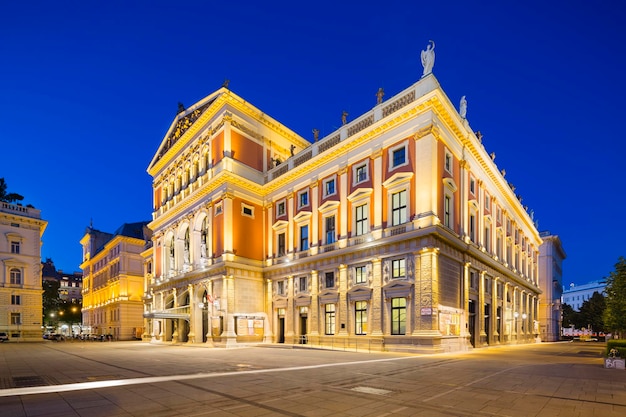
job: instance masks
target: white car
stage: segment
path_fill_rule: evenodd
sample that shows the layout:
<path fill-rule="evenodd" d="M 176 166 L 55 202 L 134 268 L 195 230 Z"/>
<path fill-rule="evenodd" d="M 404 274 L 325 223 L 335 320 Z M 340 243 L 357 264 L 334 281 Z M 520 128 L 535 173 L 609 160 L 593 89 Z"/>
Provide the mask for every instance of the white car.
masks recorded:
<path fill-rule="evenodd" d="M 0 342 L 8 341 L 9 339 L 8 334 L 5 332 L 0 332 Z"/>

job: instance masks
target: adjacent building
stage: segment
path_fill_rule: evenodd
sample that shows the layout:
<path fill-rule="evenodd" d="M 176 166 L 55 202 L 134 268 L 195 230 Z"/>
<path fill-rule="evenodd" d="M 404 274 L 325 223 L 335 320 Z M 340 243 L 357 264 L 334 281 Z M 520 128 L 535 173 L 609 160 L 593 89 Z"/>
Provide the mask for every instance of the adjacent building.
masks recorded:
<path fill-rule="evenodd" d="M 80 305 L 82 302 L 82 272 L 76 272 L 68 273 L 61 270 L 57 270 L 52 259 L 47 258 L 45 262 L 42 262 L 42 277 L 43 281 L 55 281 L 59 283 L 58 298 L 67 303 Z"/>
<path fill-rule="evenodd" d="M 606 280 L 604 279 L 592 281 L 581 285 L 570 284 L 568 288 L 563 291 L 562 298 L 562 302 L 571 306 L 575 311 L 579 311 L 585 301 L 589 300 L 593 295 L 596 292 L 606 297 L 605 288 L 606 290 Z"/>
<path fill-rule="evenodd" d="M 539 282 L 542 293 L 539 298 L 539 303 L 538 318 L 540 325 L 540 334 L 541 340 L 547 342 L 560 340 L 562 317 L 562 309 L 561 298 L 563 294 L 563 287 L 562 283 L 563 271 L 563 262 L 567 256 L 558 235 L 554 235 L 547 231 L 539 233 L 543 241 L 539 248 Z"/>
<path fill-rule="evenodd" d="M 145 281 L 145 338 L 155 342 L 207 343 L 222 347 L 251 342 L 303 343 L 415 352 L 455 351 L 490 345 L 531 342 L 538 337 L 539 276 L 538 271 L 541 239 L 529 214 L 481 141 L 481 133 L 471 130 L 463 103 L 459 113 L 431 72 L 385 102 L 380 97 L 371 110 L 349 121 L 344 113 L 340 128 L 320 139 L 316 129 L 311 143 L 224 86 L 187 109 L 181 107 L 147 169 L 153 180 L 152 249 L 144 254 Z"/>
<path fill-rule="evenodd" d="M 142 298 L 144 294 L 144 274 L 142 253 L 150 239 L 150 231 L 146 226 L 148 222 L 124 223 L 112 234 L 88 227 L 80 242 L 83 248 L 83 261 L 80 266 L 83 272 L 83 295 L 82 318 L 83 332 L 99 335 L 109 335 L 115 340 L 130 340 L 141 337 L 143 330 L 143 309 Z"/>
<path fill-rule="evenodd" d="M 42 341 L 42 296 L 41 253 L 42 237 L 47 225 L 46 221 L 42 219 L 40 211 L 30 206 L 0 202 L 0 332 L 7 332 L 10 341 Z"/>

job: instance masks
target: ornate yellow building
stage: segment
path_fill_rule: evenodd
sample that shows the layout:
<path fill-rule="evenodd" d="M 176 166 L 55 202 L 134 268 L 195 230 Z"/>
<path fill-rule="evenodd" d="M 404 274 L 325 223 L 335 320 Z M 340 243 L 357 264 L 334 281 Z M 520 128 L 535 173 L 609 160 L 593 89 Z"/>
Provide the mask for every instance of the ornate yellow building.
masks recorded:
<path fill-rule="evenodd" d="M 164 342 L 212 343 L 217 346 L 249 342 L 302 343 L 366 347 L 376 349 L 433 352 L 463 350 L 473 346 L 534 341 L 537 336 L 537 255 L 541 240 L 532 220 L 465 118 L 464 103 L 458 113 L 431 72 L 386 102 L 380 99 L 370 111 L 349 122 L 344 114 L 342 127 L 325 137 L 309 142 L 224 87 L 190 107 L 180 109 L 147 170 L 153 178 L 153 249 L 144 254 L 147 264 L 144 301 L 145 339 Z"/>
<path fill-rule="evenodd" d="M 80 266 L 83 271 L 83 290 L 82 321 L 83 333 L 110 336 L 115 340 L 130 340 L 141 337 L 143 330 L 143 305 L 142 298 L 144 294 L 144 274 L 142 253 L 149 242 L 151 235 L 146 222 L 125 223 L 112 234 L 89 227 L 80 242 L 83 248 L 83 261 Z"/>
<path fill-rule="evenodd" d="M 48 223 L 41 218 L 41 211 L 30 206 L 0 202 L 0 333 L 7 333 L 9 341 L 42 341 L 42 309 L 41 240 Z"/>

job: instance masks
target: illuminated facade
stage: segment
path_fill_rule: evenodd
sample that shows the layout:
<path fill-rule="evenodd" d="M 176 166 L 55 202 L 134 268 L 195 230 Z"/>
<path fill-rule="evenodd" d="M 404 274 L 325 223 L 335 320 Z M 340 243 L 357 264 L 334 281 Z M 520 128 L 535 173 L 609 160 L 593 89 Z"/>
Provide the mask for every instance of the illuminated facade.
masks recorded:
<path fill-rule="evenodd" d="M 41 211 L 29 206 L 0 202 L 0 332 L 7 333 L 10 341 L 42 341 L 42 300 L 41 253 L 42 236 L 48 223 L 41 219 Z"/>
<path fill-rule="evenodd" d="M 143 258 L 141 254 L 150 238 L 150 233 L 146 226 L 148 222 L 126 223 L 112 234 L 104 233 L 89 226 L 80 242 L 83 248 L 83 261 L 80 266 L 83 271 L 83 295 L 82 316 L 83 333 L 90 333 L 98 335 L 110 335 L 115 340 L 130 340 L 141 337 L 143 330 L 143 312 L 142 297 L 144 293 Z"/>
<path fill-rule="evenodd" d="M 145 276 L 145 339 L 164 342 L 212 343 L 218 346 L 249 342 L 303 343 L 369 347 L 375 349 L 434 352 L 463 350 L 473 346 L 534 341 L 538 334 L 538 250 L 541 240 L 532 220 L 465 118 L 456 110 L 432 73 L 349 123 L 346 119 L 338 130 L 310 143 L 224 87 L 177 115 L 147 170 L 153 178 L 153 250 L 145 259 L 152 271 Z"/>
<path fill-rule="evenodd" d="M 543 231 L 540 235 L 543 241 L 539 248 L 539 267 L 540 287 L 542 290 L 539 300 L 539 312 L 538 319 L 540 323 L 540 334 L 541 340 L 547 342 L 560 340 L 562 318 L 562 309 L 561 298 L 563 294 L 562 276 L 563 272 L 562 267 L 566 255 L 559 237 Z"/>

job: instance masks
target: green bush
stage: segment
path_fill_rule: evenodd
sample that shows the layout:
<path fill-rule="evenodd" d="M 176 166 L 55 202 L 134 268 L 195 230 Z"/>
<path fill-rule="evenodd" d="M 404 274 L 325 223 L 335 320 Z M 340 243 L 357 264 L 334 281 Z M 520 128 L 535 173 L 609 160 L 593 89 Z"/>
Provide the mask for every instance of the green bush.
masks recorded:
<path fill-rule="evenodd" d="M 619 353 L 619 357 L 622 358 L 626 358 L 626 339 L 611 339 L 607 341 L 606 354 L 607 358 L 609 354 L 609 353 L 613 348 L 617 350 Z"/>

